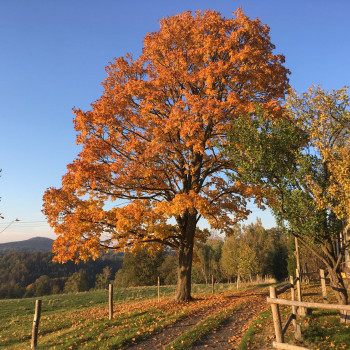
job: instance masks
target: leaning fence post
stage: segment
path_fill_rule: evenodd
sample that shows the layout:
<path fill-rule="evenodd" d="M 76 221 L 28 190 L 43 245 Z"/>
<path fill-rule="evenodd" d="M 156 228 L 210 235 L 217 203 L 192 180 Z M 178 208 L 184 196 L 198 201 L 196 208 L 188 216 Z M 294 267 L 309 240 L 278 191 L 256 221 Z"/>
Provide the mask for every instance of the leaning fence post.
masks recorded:
<path fill-rule="evenodd" d="M 325 271 L 322 269 L 320 269 L 321 286 L 322 290 L 323 302 L 326 303 L 327 301 L 327 292 L 326 288 Z"/>
<path fill-rule="evenodd" d="M 32 334 L 31 345 L 31 349 L 35 349 L 37 345 L 37 341 L 39 324 L 41 313 L 41 308 L 42 300 L 38 299 L 35 304 L 35 312 L 33 321 Z"/>
<path fill-rule="evenodd" d="M 271 305 L 272 314 L 273 318 L 274 329 L 275 329 L 276 340 L 279 344 L 284 342 L 283 337 L 281 321 L 279 309 L 279 305 L 272 302 Z M 270 298 L 276 298 L 276 291 L 275 287 L 271 286 L 270 287 Z"/>
<path fill-rule="evenodd" d="M 113 319 L 113 284 L 109 284 L 109 320 Z"/>

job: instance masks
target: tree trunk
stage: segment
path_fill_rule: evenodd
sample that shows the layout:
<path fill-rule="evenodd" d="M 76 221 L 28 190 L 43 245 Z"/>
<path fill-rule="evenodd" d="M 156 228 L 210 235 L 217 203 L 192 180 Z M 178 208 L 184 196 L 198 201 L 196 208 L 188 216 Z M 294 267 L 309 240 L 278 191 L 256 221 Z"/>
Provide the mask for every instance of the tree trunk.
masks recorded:
<path fill-rule="evenodd" d="M 332 269 L 330 269 L 328 267 L 328 271 L 330 280 L 330 284 L 332 289 L 335 293 L 338 303 L 342 305 L 347 305 L 348 303 L 348 295 L 346 287 L 345 289 L 344 283 L 339 271 L 335 271 Z M 343 323 L 350 324 L 350 312 L 344 310 L 340 312 L 340 319 L 341 323 Z"/>
<path fill-rule="evenodd" d="M 344 283 L 339 271 L 334 271 L 332 268 L 328 267 L 327 268 L 329 275 L 330 281 L 330 285 L 332 289 L 335 293 L 338 303 L 342 305 L 347 305 L 348 301 L 348 296 L 347 291 L 344 285 Z"/>
<path fill-rule="evenodd" d="M 177 291 L 176 293 L 175 300 L 180 301 L 188 301 L 192 300 L 191 293 L 191 273 L 193 253 L 194 240 L 196 225 L 196 214 L 188 214 L 186 219 L 186 224 L 183 228 L 182 233 L 182 239 L 180 243 L 179 252 L 179 258 Z"/>

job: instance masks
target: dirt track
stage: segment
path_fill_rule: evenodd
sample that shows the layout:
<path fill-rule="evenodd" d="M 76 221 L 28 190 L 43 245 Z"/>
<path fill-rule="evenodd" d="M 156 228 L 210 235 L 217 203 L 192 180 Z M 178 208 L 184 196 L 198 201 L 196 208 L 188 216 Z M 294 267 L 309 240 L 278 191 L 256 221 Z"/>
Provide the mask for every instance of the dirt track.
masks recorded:
<path fill-rule="evenodd" d="M 217 329 L 207 335 L 194 345 L 192 349 L 236 349 L 244 333 L 255 318 L 258 313 L 267 307 L 266 300 L 266 295 L 262 294 L 261 290 L 250 290 L 248 291 L 235 293 L 225 298 L 219 302 L 213 300 L 213 304 L 204 309 L 190 315 L 149 338 L 136 344 L 128 346 L 127 349 L 137 350 L 158 349 L 162 349 L 173 341 L 179 336 L 212 314 L 227 308 L 233 308 L 238 305 L 243 305 L 234 312 L 233 316 L 228 319 Z"/>

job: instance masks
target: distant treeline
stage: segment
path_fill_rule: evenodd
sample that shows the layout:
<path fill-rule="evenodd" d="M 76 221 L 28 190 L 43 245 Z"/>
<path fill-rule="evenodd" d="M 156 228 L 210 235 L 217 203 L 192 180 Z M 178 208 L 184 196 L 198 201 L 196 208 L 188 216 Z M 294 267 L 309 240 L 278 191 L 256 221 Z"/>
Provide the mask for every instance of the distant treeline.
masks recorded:
<path fill-rule="evenodd" d="M 156 252 L 145 247 L 136 251 L 116 254 L 112 253 L 107 254 L 96 260 L 77 264 L 70 262 L 62 264 L 52 262 L 53 254 L 45 252 L 25 252 L 0 255 L 0 298 L 15 298 L 84 291 L 91 289 L 106 289 L 111 281 L 117 288 L 124 287 L 155 285 L 159 276 L 161 284 L 177 284 L 177 253 L 166 249 Z M 195 245 L 192 272 L 192 283 L 211 283 L 212 275 L 217 283 L 238 280 L 250 280 L 258 276 L 267 276 L 282 280 L 295 272 L 294 240 L 282 233 L 277 229 L 264 229 L 261 223 L 258 219 L 257 222 L 244 226 L 237 226 L 234 234 L 226 237 L 210 237 L 205 241 L 197 241 Z M 318 266 L 308 254 L 301 249 L 303 269 L 317 270 Z"/>
<path fill-rule="evenodd" d="M 18 253 L 11 253 L 0 255 L 0 298 L 17 298 L 29 296 L 38 296 L 47 294 L 63 292 L 69 278 L 76 274 L 72 280 L 78 276 L 83 276 L 85 280 L 84 283 L 86 290 L 94 287 L 96 282 L 98 275 L 103 273 L 103 269 L 107 267 L 113 276 L 122 265 L 122 254 L 107 254 L 96 260 L 77 264 L 70 262 L 63 264 L 52 262 L 53 254 L 50 252 L 20 252 Z"/>
<path fill-rule="evenodd" d="M 288 276 L 289 272 L 295 270 L 295 261 L 293 252 L 294 242 L 276 229 L 264 229 L 260 220 L 247 226 L 237 226 L 233 235 L 224 238 L 219 236 L 211 237 L 204 242 L 197 241 L 195 245 L 191 279 L 193 283 L 211 283 L 212 275 L 216 282 L 225 282 L 239 279 L 248 281 L 258 276 L 269 276 L 281 281 Z M 162 284 L 177 284 L 177 254 L 169 252 L 165 255 L 163 250 L 155 255 L 150 253 L 146 248 L 133 253 L 125 253 L 122 269 L 117 272 L 114 283 L 118 287 L 123 287 L 149 285 L 156 285 L 158 275 Z"/>

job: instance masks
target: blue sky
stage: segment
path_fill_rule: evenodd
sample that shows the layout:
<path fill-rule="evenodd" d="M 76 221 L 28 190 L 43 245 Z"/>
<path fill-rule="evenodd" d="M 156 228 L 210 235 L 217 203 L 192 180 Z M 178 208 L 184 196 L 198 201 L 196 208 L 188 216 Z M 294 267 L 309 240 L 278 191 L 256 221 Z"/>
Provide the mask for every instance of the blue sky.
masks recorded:
<path fill-rule="evenodd" d="M 215 9 L 227 18 L 241 5 L 246 15 L 252 18 L 257 17 L 271 28 L 271 40 L 276 46 L 276 52 L 286 56 L 286 66 L 291 70 L 290 83 L 300 93 L 313 84 L 321 84 L 326 89 L 338 89 L 350 83 L 350 2 L 346 0 L 311 0 L 305 1 L 257 0 L 235 1 L 179 0 L 172 2 L 163 1 L 75 0 L 1 0 L 0 5 L 0 119 L 1 123 L 0 152 L 0 167 L 2 174 L 0 181 L 0 212 L 5 217 L 0 222 L 0 242 L 15 241 L 37 236 L 55 237 L 42 214 L 42 196 L 46 188 L 60 185 L 61 176 L 66 172 L 66 165 L 72 161 L 78 152 L 75 142 L 72 107 L 89 109 L 90 103 L 99 98 L 102 92 L 101 83 L 105 77 L 105 66 L 116 57 L 123 56 L 128 52 L 136 56 L 141 52 L 143 38 L 147 32 L 158 31 L 158 19 L 188 10 Z M 265 227 L 273 227 L 274 221 L 267 212 L 254 211 L 249 220 L 261 217 Z M 12 224 L 5 230 L 9 223 L 16 218 L 22 220 Z"/>

